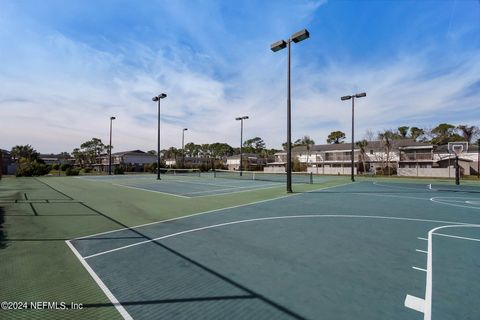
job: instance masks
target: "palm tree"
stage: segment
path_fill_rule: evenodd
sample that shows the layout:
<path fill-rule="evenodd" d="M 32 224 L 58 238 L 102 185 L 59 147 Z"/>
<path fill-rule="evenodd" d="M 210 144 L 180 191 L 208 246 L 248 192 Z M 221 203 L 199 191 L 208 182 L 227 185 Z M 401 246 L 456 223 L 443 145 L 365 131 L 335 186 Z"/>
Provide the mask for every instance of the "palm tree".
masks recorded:
<path fill-rule="evenodd" d="M 393 146 L 392 141 L 394 138 L 395 134 L 391 131 L 390 130 L 386 130 L 378 135 L 379 138 L 382 142 L 384 146 L 386 155 L 386 164 L 388 172 L 388 175 L 390 175 L 390 164 L 389 166 L 390 153 Z"/>
<path fill-rule="evenodd" d="M 39 156 L 39 153 L 29 145 L 17 145 L 11 149 L 11 154 L 14 159 L 18 162 L 19 162 L 20 158 L 24 158 L 28 160 L 29 161 L 37 160 Z"/>
<path fill-rule="evenodd" d="M 368 141 L 364 139 L 365 140 L 363 140 L 356 142 L 356 144 L 360 149 L 360 155 L 363 167 L 363 173 L 365 176 L 366 170 L 366 159 L 365 161 L 366 155 L 366 148 L 368 144 Z"/>
<path fill-rule="evenodd" d="M 307 135 L 306 135 L 301 138 L 294 141 L 296 142 L 293 143 L 293 147 L 300 146 L 306 146 L 307 152 L 307 164 L 308 166 L 308 161 L 310 157 L 310 153 L 311 147 L 316 143 Z M 285 151 L 286 149 L 287 143 L 285 143 L 282 145 L 284 148 Z"/>

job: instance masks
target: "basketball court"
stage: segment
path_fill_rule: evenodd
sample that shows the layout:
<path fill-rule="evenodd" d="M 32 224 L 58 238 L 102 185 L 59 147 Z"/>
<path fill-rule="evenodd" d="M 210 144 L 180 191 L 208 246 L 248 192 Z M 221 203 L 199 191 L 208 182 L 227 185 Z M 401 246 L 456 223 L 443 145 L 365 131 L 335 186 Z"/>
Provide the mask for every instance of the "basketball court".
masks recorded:
<path fill-rule="evenodd" d="M 73 239 L 67 243 L 90 273 L 97 276 L 102 287 L 124 318 L 216 318 L 315 319 L 321 317 L 332 319 L 371 319 L 380 317 L 391 319 L 473 319 L 480 316 L 476 303 L 480 295 L 479 287 L 470 285 L 480 281 L 478 266 L 480 262 L 480 190 L 477 185 L 457 187 L 450 184 L 400 183 L 362 181 L 225 209 L 203 212 L 182 218 Z"/>
<path fill-rule="evenodd" d="M 69 300 L 83 304 L 83 309 L 67 313 L 70 319 L 171 319 L 252 319 L 476 319 L 480 317 L 478 308 L 480 271 L 480 184 L 463 180 L 457 187 L 453 180 L 363 179 L 353 183 L 345 177 L 328 176 L 315 178 L 313 184 L 294 184 L 295 194 L 284 194 L 284 184 L 273 182 L 271 188 L 258 187 L 266 181 L 208 177 L 163 176 L 160 182 L 150 175 L 133 177 L 6 179 L 2 184 L 0 205 L 6 223 L 17 227 L 4 229 L 1 244 L 16 251 L 1 250 L 4 279 L 0 292 L 6 300 L 18 299 L 57 301 Z M 249 186 L 243 191 L 211 194 L 204 197 L 193 196 L 190 182 L 212 185 Z M 59 316 L 53 311 L 29 310 L 24 312 L 6 311 L 8 319 Z M 157 191 L 148 185 L 178 184 L 186 188 L 180 197 Z M 35 274 L 30 268 L 41 268 L 44 272 Z M 141 181 L 143 187 L 129 188 Z"/>

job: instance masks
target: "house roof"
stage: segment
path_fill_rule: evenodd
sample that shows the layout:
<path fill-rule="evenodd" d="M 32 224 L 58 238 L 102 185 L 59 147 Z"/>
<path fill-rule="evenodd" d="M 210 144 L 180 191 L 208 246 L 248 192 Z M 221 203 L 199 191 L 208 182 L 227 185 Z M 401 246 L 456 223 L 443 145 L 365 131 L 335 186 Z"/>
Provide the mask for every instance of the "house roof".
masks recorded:
<path fill-rule="evenodd" d="M 243 157 L 253 157 L 258 158 L 259 156 L 257 154 L 251 153 L 242 153 Z M 238 154 L 236 155 L 235 155 L 227 157 L 227 159 L 239 159 L 240 157 L 240 155 Z"/>
<path fill-rule="evenodd" d="M 116 155 L 120 156 L 127 155 L 145 155 L 149 156 L 156 157 L 156 155 L 149 154 L 141 150 L 132 150 L 128 151 L 124 151 L 120 152 L 112 153 L 112 155 Z"/>

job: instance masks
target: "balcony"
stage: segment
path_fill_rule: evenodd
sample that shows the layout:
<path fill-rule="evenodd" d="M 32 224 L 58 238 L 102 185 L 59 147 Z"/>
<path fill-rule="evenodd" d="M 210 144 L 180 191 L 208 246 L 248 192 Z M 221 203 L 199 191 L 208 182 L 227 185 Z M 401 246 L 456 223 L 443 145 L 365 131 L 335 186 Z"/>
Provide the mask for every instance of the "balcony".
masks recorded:
<path fill-rule="evenodd" d="M 431 153 L 401 153 L 400 156 L 400 161 L 433 161 L 433 154 Z"/>

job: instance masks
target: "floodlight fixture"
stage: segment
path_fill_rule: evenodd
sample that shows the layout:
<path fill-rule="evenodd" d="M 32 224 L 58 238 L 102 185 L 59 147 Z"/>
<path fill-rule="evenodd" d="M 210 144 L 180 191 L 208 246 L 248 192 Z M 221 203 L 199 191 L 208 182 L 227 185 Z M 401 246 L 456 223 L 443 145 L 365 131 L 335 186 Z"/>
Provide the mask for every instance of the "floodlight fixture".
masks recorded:
<path fill-rule="evenodd" d="M 185 131 L 189 130 L 187 129 L 189 128 L 183 128 L 182 131 L 182 168 L 186 167 L 185 166 L 185 161 L 184 163 L 185 156 L 184 141 Z"/>
<path fill-rule="evenodd" d="M 243 156 L 243 120 L 249 119 L 249 117 L 247 116 L 243 116 L 241 117 L 236 117 L 235 120 L 240 121 L 241 121 L 241 125 L 240 144 L 240 163 L 239 167 L 240 175 L 241 177 L 243 174 L 243 168 L 242 164 Z"/>
<path fill-rule="evenodd" d="M 292 175 L 291 142 L 291 41 L 297 43 L 306 39 L 310 36 L 309 32 L 305 28 L 293 34 L 288 40 L 280 40 L 270 45 L 270 49 L 274 52 L 276 52 L 287 47 L 288 47 L 288 59 L 287 92 L 287 163 L 286 167 L 287 179 L 286 185 L 287 193 L 292 193 Z"/>
<path fill-rule="evenodd" d="M 355 98 L 367 97 L 366 96 L 366 92 L 361 92 L 363 93 L 359 93 L 352 95 L 342 96 L 341 99 L 343 101 L 352 99 L 352 130 L 351 135 L 352 133 L 351 148 L 351 181 L 353 182 L 355 181 L 354 176 L 354 125 L 354 102 Z"/>
<path fill-rule="evenodd" d="M 309 38 L 309 32 L 305 29 L 303 29 L 295 33 L 291 36 L 291 40 L 296 43 L 297 43 L 306 39 Z"/>
<path fill-rule="evenodd" d="M 287 42 L 283 40 L 281 40 L 276 42 L 271 45 L 271 50 L 274 52 L 281 50 L 287 47 Z"/>
<path fill-rule="evenodd" d="M 109 166 L 108 171 L 110 176 L 112 173 L 112 155 L 111 151 L 112 147 L 112 122 L 117 118 L 113 116 L 111 116 L 110 119 L 110 131 L 109 148 Z"/>
<path fill-rule="evenodd" d="M 155 102 L 159 101 L 159 100 L 167 97 L 168 96 L 164 93 L 162 93 L 152 98 L 152 101 L 156 101 Z"/>
<path fill-rule="evenodd" d="M 151 101 L 158 102 L 158 119 L 157 142 L 157 180 L 160 180 L 160 154 L 160 100 L 167 97 L 168 96 L 164 93 L 160 93 L 159 95 L 153 97 Z"/>

